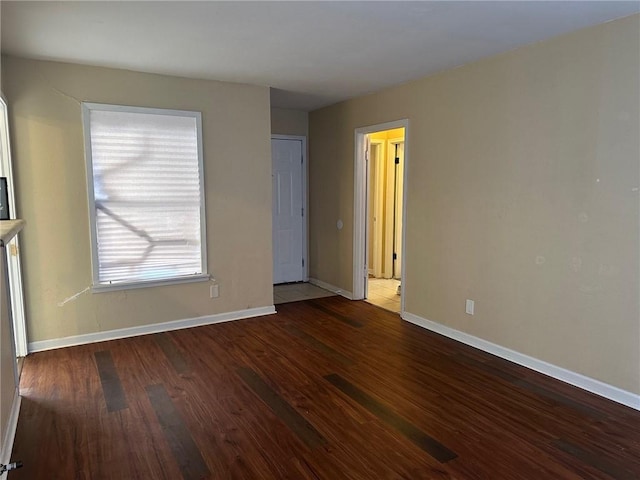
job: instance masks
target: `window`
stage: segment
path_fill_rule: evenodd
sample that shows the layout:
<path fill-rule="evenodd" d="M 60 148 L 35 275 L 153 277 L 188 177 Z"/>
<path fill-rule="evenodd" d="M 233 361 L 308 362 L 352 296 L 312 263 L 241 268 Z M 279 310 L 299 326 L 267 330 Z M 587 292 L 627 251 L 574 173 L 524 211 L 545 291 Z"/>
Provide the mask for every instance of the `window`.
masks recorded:
<path fill-rule="evenodd" d="M 92 251 L 93 281 L 94 290 L 135 287 L 207 279 L 201 117 L 200 112 L 165 110 L 87 103 L 83 103 Z"/>

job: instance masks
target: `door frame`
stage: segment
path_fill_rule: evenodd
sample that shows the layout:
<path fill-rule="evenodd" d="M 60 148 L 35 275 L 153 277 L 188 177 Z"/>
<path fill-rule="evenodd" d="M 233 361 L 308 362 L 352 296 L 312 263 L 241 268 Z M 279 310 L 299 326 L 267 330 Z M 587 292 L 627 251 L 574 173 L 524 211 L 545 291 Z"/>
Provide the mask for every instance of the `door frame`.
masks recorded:
<path fill-rule="evenodd" d="M 367 170 L 367 161 L 366 156 L 367 148 L 366 135 L 375 132 L 405 127 L 404 154 L 405 159 L 403 175 L 402 241 L 401 278 L 402 291 L 401 300 L 401 315 L 405 309 L 405 299 L 406 285 L 405 281 L 406 251 L 405 245 L 406 239 L 406 214 L 408 182 L 409 138 L 410 127 L 408 118 L 399 120 L 356 128 L 354 134 L 355 151 L 354 156 L 354 224 L 353 247 L 353 300 L 361 300 L 366 298 L 366 292 L 368 272 L 367 260 L 368 256 L 367 227 Z"/>
<path fill-rule="evenodd" d="M 276 134 L 271 134 L 271 140 L 284 140 L 301 141 L 302 153 L 302 200 L 304 211 L 302 226 L 302 253 L 304 262 L 303 269 L 303 281 L 308 283 L 309 279 L 308 242 L 308 214 L 309 210 L 308 189 L 308 172 L 307 149 L 307 136 Z M 274 245 L 272 245 L 272 265 L 273 263 L 273 253 Z M 273 161 L 272 159 L 271 171 L 273 172 Z M 273 217 L 273 209 L 272 214 Z M 273 227 L 273 219 L 272 224 Z"/>
<path fill-rule="evenodd" d="M 404 149 L 405 139 L 403 138 L 394 138 L 390 139 L 387 139 L 388 161 L 391 166 L 393 163 L 394 173 L 394 197 L 393 201 L 394 207 L 392 216 L 394 218 L 398 215 L 396 203 L 397 199 L 397 194 L 395 190 L 397 185 L 397 180 L 396 175 L 398 166 L 396 166 L 394 161 L 395 159 L 397 145 L 402 144 Z M 393 259 L 393 256 L 398 250 L 394 248 L 396 244 L 396 232 L 395 225 L 391 236 L 391 256 Z M 395 279 L 394 273 L 395 269 L 395 260 L 391 259 L 391 279 Z M 401 243 L 399 252 L 401 252 L 400 259 L 400 268 L 402 273 L 402 238 L 403 232 L 400 236 Z M 402 169 L 404 170 L 405 164 L 404 153 L 403 151 Z M 402 193 L 404 196 L 404 179 L 403 177 L 402 189 Z M 403 217 L 402 211 L 400 211 L 401 221 Z"/>
<path fill-rule="evenodd" d="M 28 348 L 22 274 L 20 256 L 19 235 L 17 235 L 7 244 L 7 271 L 9 279 L 9 290 L 11 298 L 11 303 L 15 349 L 17 357 L 25 357 L 28 353 Z M 0 93 L 0 114 L 3 118 L 2 132 L 0 136 L 0 142 L 2 169 L 6 171 L 10 219 L 18 218 L 16 209 L 15 188 L 11 153 L 8 111 L 8 104 L 4 95 Z"/>

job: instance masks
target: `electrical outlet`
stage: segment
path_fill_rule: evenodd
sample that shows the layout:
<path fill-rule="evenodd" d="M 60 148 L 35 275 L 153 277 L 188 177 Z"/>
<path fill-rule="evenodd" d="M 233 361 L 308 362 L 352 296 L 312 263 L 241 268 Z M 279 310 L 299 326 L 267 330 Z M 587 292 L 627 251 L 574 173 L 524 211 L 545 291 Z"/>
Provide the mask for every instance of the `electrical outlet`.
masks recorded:
<path fill-rule="evenodd" d="M 467 299 L 466 302 L 466 306 L 465 310 L 466 314 L 473 315 L 474 315 L 474 301 L 469 299 Z"/>
<path fill-rule="evenodd" d="M 215 284 L 210 286 L 210 298 L 218 298 L 219 296 L 219 285 L 217 284 Z"/>

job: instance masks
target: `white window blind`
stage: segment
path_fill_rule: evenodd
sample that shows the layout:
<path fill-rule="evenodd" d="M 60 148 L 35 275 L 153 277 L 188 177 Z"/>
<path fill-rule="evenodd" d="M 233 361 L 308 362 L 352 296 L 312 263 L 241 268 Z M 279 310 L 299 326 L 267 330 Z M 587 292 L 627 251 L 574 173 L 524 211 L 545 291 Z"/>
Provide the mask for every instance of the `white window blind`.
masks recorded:
<path fill-rule="evenodd" d="M 177 279 L 206 273 L 203 180 L 199 113 L 91 104 L 84 103 L 85 134 L 88 138 L 87 151 L 93 248 L 94 285 L 107 285 Z"/>

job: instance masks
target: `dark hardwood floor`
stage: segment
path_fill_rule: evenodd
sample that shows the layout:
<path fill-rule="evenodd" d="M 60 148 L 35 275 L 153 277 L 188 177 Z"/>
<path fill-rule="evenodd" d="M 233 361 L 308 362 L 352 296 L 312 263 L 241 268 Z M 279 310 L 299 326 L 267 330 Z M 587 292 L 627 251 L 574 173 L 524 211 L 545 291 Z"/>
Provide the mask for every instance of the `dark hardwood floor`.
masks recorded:
<path fill-rule="evenodd" d="M 25 467 L 9 474 L 9 480 L 68 479 L 411 479 L 640 479 L 640 413 L 402 321 L 397 315 L 366 303 L 331 297 L 280 305 L 277 315 L 39 353 L 26 358 L 21 383 L 22 405 L 12 460 L 22 460 Z"/>

